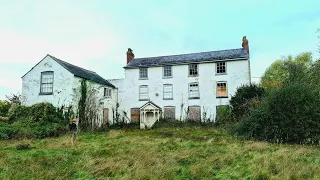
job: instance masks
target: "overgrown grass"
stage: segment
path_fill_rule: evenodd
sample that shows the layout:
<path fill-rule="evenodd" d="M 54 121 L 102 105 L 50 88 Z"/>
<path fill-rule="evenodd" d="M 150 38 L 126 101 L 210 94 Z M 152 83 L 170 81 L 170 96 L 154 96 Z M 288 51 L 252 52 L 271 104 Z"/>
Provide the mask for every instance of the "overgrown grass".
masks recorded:
<path fill-rule="evenodd" d="M 0 179 L 128 179 L 320 179 L 320 152 L 319 147 L 295 145 L 283 145 L 241 140 L 232 137 L 221 129 L 192 126 L 192 127 L 161 128 L 149 130 L 128 129 L 124 130 L 112 130 L 107 132 L 79 134 L 75 145 L 71 145 L 69 136 L 36 140 L 14 141 L 0 141 Z M 22 143 L 29 143 L 32 148 L 28 150 L 15 150 L 16 146 Z"/>

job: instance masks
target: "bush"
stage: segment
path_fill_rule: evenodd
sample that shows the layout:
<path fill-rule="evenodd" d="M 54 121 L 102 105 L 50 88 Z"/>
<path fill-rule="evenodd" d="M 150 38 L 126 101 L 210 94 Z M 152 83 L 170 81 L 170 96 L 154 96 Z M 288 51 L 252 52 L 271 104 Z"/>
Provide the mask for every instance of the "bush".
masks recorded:
<path fill-rule="evenodd" d="M 287 83 L 283 86 L 269 93 L 269 95 L 263 99 L 260 105 L 256 108 L 251 110 L 247 116 L 246 116 L 236 125 L 235 130 L 237 134 L 252 138 L 273 142 L 292 143 L 307 144 L 320 143 L 320 93 L 313 90 L 312 86 L 305 84 L 291 82 L 293 83 Z"/>
<path fill-rule="evenodd" d="M 227 105 L 223 106 L 221 106 L 218 110 L 217 108 L 216 117 L 216 125 L 221 126 L 227 126 L 234 123 L 234 121 L 232 117 L 231 111 L 231 107 Z"/>
<path fill-rule="evenodd" d="M 232 96 L 230 101 L 231 111 L 233 118 L 234 118 L 236 122 L 249 112 L 249 109 L 256 103 L 265 95 L 265 89 L 255 84 L 250 84 L 248 85 L 244 85 L 238 88 L 234 96 Z M 252 100 L 252 99 L 254 99 L 253 103 Z"/>
<path fill-rule="evenodd" d="M 7 116 L 9 110 L 11 105 L 9 102 L 4 101 L 0 101 L 0 116 Z"/>

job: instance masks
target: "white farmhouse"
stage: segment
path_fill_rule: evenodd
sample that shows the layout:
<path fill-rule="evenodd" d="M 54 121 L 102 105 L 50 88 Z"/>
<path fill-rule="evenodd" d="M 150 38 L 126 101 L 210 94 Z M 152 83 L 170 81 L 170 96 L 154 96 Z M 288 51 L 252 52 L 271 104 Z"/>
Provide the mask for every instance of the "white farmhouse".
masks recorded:
<path fill-rule="evenodd" d="M 84 79 L 88 80 L 92 83 L 90 84 L 96 91 L 97 102 L 96 103 L 99 109 L 99 115 L 98 120 L 100 124 L 106 123 L 108 119 L 112 119 L 112 113 L 108 112 L 114 107 L 117 100 L 117 90 L 114 85 L 113 85 L 93 71 L 90 71 L 68 63 L 50 55 L 46 55 L 44 58 L 22 77 L 22 95 L 24 98 L 24 105 L 31 105 L 40 102 L 51 102 L 54 106 L 59 107 L 63 105 L 66 107 L 70 106 L 77 106 L 79 99 L 79 94 L 76 93 L 80 87 L 80 81 Z"/>
<path fill-rule="evenodd" d="M 108 81 L 119 89 L 118 96 L 121 109 L 130 114 L 131 121 L 140 121 L 140 128 L 151 127 L 155 121 L 159 119 L 159 114 L 165 118 L 169 118 L 181 120 L 208 121 L 214 121 L 217 110 L 220 106 L 229 104 L 229 100 L 239 86 L 250 83 L 250 65 L 248 41 L 244 36 L 242 46 L 244 48 L 186 54 L 165 56 L 141 58 L 136 58 L 129 47 L 127 54 L 127 65 L 124 67 L 125 71 L 125 79 L 114 79 Z"/>

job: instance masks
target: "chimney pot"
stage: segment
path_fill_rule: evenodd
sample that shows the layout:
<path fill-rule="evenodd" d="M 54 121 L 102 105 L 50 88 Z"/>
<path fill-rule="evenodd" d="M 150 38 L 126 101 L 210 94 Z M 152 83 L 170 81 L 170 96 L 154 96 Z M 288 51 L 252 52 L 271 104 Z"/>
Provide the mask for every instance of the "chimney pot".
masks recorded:
<path fill-rule="evenodd" d="M 133 58 L 134 60 L 134 55 L 131 48 L 128 48 L 128 51 L 126 52 L 127 56 L 127 65 Z"/>
<path fill-rule="evenodd" d="M 249 43 L 247 39 L 246 40 L 246 36 L 243 36 L 242 43 L 242 47 L 245 49 L 248 54 L 249 54 L 249 44 L 247 43 Z"/>

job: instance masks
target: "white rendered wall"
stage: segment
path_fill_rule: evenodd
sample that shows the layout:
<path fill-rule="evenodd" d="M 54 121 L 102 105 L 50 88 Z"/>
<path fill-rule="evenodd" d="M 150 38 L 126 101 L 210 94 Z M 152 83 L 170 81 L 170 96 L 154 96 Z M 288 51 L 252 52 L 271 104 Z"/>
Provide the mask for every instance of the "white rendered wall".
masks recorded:
<path fill-rule="evenodd" d="M 112 83 L 117 87 L 119 87 L 119 96 L 120 108 L 125 110 L 130 118 L 130 109 L 140 107 L 148 101 L 139 101 L 139 85 L 148 85 L 149 95 L 150 100 L 162 108 L 165 106 L 175 106 L 175 113 L 176 119 L 184 118 L 187 115 L 184 113 L 188 106 L 197 105 L 201 106 L 201 116 L 203 116 L 203 108 L 207 109 L 207 116 L 211 121 L 215 118 L 216 112 L 216 106 L 228 104 L 231 97 L 235 92 L 238 87 L 244 84 L 248 84 L 250 81 L 248 65 L 248 60 L 240 60 L 236 61 L 227 61 L 227 73 L 223 75 L 216 75 L 216 63 L 211 63 L 199 64 L 199 76 L 195 77 L 188 77 L 188 65 L 178 65 L 172 66 L 172 78 L 167 79 L 163 78 L 163 67 L 148 67 L 148 80 L 139 80 L 139 69 L 125 69 L 125 80 L 114 80 Z M 216 98 L 216 83 L 219 81 L 227 81 L 227 90 L 228 98 Z M 189 99 L 188 89 L 189 83 L 193 82 L 199 82 L 200 99 Z M 173 100 L 163 100 L 163 84 L 173 84 Z M 183 110 L 181 112 L 181 104 L 184 103 Z M 159 95 L 155 96 L 157 92 Z"/>
<path fill-rule="evenodd" d="M 68 105 L 71 103 L 72 97 L 70 96 L 72 92 L 72 84 L 74 77 L 74 75 L 64 68 L 50 57 L 48 56 L 44 58 L 44 59 L 22 78 L 22 93 L 23 99 L 25 105 L 30 105 L 41 102 L 47 102 L 51 103 L 55 106 Z M 51 95 L 40 95 L 41 72 L 45 71 L 54 71 L 53 94 Z"/>

